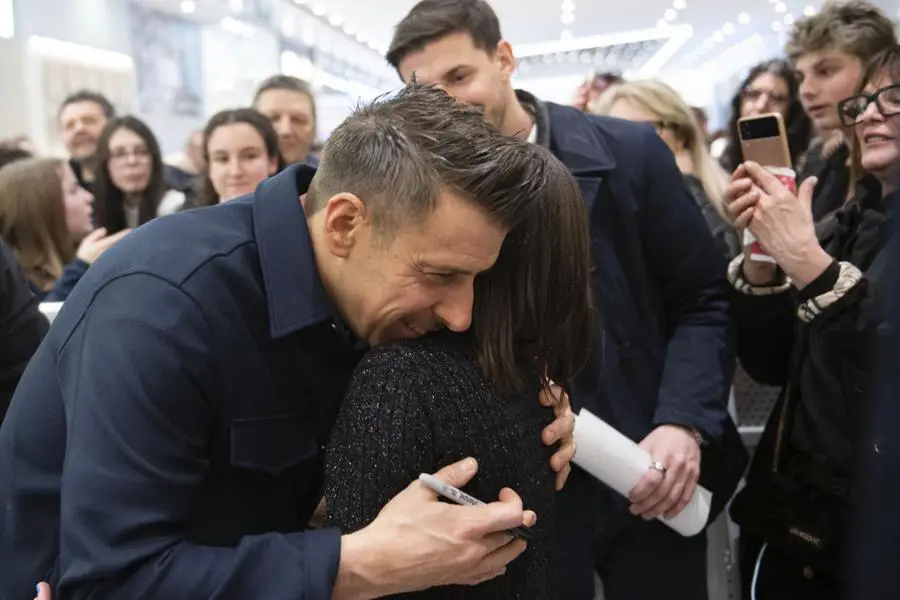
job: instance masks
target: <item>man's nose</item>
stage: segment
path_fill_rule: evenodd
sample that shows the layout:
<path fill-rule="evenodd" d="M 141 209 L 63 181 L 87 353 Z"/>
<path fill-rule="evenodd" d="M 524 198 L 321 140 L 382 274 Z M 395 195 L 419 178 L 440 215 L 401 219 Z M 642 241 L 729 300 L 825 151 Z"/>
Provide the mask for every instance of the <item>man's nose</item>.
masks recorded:
<path fill-rule="evenodd" d="M 288 117 L 283 117 L 278 119 L 274 122 L 274 126 L 277 134 L 280 136 L 284 136 L 292 134 L 290 121 Z"/>
<path fill-rule="evenodd" d="M 435 309 L 435 313 L 448 329 L 457 332 L 467 331 L 471 325 L 474 296 L 473 282 L 469 282 L 445 295 Z"/>

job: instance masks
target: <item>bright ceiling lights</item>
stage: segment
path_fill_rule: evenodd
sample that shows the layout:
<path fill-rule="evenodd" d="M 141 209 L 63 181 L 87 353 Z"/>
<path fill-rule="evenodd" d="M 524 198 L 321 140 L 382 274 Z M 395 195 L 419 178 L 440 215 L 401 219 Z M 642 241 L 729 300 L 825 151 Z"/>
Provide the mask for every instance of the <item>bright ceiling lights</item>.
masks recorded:
<path fill-rule="evenodd" d="M 180 11 L 184 14 L 191 14 L 195 12 L 196 8 L 196 3 L 192 0 L 183 0 L 180 4 Z"/>
<path fill-rule="evenodd" d="M 794 24 L 795 20 L 795 17 L 791 14 L 786 14 L 783 19 L 784 24 L 789 26 Z"/>
<path fill-rule="evenodd" d="M 665 11 L 664 16 L 665 20 L 669 21 L 673 21 L 678 18 L 676 17 L 678 16 L 676 11 L 675 10 L 670 8 Z"/>
<path fill-rule="evenodd" d="M 312 10 L 315 15 L 320 17 L 326 15 L 327 9 L 322 3 L 318 3 L 313 5 Z"/>
<path fill-rule="evenodd" d="M 787 8 L 784 2 L 777 2 L 774 7 L 776 12 L 781 13 L 785 13 L 787 9 Z"/>
<path fill-rule="evenodd" d="M 814 6 L 810 5 L 806 6 L 803 12 L 804 15 L 810 17 L 810 16 L 814 16 L 816 13 L 816 9 Z"/>
<path fill-rule="evenodd" d="M 656 24 L 658 28 L 665 28 L 670 24 L 664 19 L 660 19 Z"/>
<path fill-rule="evenodd" d="M 564 12 L 561 16 L 561 22 L 564 24 L 568 25 L 574 22 L 574 16 L 572 13 L 568 12 Z"/>
<path fill-rule="evenodd" d="M 338 13 L 330 15 L 328 20 L 331 25 L 335 27 L 340 27 L 343 22 L 342 18 Z"/>
<path fill-rule="evenodd" d="M 772 30 L 776 32 L 782 32 L 783 30 L 783 26 L 781 22 L 780 21 L 776 21 L 772 23 Z"/>
<path fill-rule="evenodd" d="M 571 31 L 567 29 L 562 31 L 560 38 L 563 41 L 571 41 L 574 37 Z"/>
<path fill-rule="evenodd" d="M 735 29 L 733 24 L 729 22 L 728 22 L 724 24 L 722 28 L 722 32 L 727 35 L 732 35 L 735 31 Z"/>
<path fill-rule="evenodd" d="M 750 16 L 747 12 L 743 12 L 738 15 L 737 19 L 740 24 L 748 24 L 750 21 Z"/>
<path fill-rule="evenodd" d="M 717 43 L 721 43 L 724 39 L 724 35 L 721 31 L 717 31 L 712 35 L 712 40 Z"/>
<path fill-rule="evenodd" d="M 349 36 L 354 36 L 356 32 L 356 28 L 352 24 L 346 23 L 348 24 L 344 24 L 343 29 L 344 33 L 345 33 Z"/>
<path fill-rule="evenodd" d="M 563 0 L 561 3 L 561 8 L 562 12 L 574 12 L 575 8 L 576 8 L 574 0 Z"/>
<path fill-rule="evenodd" d="M 686 1 L 684 0 L 674 0 L 673 5 L 674 8 L 678 10 L 684 10 L 686 7 Z"/>

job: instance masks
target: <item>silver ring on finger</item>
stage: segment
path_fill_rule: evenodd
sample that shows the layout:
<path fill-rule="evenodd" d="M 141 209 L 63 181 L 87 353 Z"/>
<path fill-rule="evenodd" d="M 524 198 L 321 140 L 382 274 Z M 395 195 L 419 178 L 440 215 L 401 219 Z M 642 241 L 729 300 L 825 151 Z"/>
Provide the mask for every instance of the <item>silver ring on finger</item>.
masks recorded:
<path fill-rule="evenodd" d="M 659 472 L 664 478 L 667 472 L 667 467 L 658 461 L 653 461 L 649 468 L 658 472 Z"/>

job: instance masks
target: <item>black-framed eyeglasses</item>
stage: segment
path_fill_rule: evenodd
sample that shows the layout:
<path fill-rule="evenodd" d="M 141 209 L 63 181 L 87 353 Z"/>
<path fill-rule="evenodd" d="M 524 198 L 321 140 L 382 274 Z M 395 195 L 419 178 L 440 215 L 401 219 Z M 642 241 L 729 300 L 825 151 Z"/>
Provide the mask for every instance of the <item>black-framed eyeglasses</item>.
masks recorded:
<path fill-rule="evenodd" d="M 895 84 L 877 90 L 869 94 L 859 94 L 846 99 L 838 103 L 838 111 L 841 122 L 845 127 L 852 127 L 858 124 L 870 104 L 874 102 L 879 113 L 884 117 L 888 117 L 900 114 L 900 84 Z"/>

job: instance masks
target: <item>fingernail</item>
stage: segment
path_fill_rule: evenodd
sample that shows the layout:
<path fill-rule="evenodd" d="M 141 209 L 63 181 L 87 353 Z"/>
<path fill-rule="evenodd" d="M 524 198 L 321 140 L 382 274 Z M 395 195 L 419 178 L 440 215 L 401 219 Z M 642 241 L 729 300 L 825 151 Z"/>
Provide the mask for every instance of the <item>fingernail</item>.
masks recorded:
<path fill-rule="evenodd" d="M 466 458 L 461 464 L 461 470 L 464 472 L 474 472 L 476 465 L 476 461 L 472 458 Z"/>

